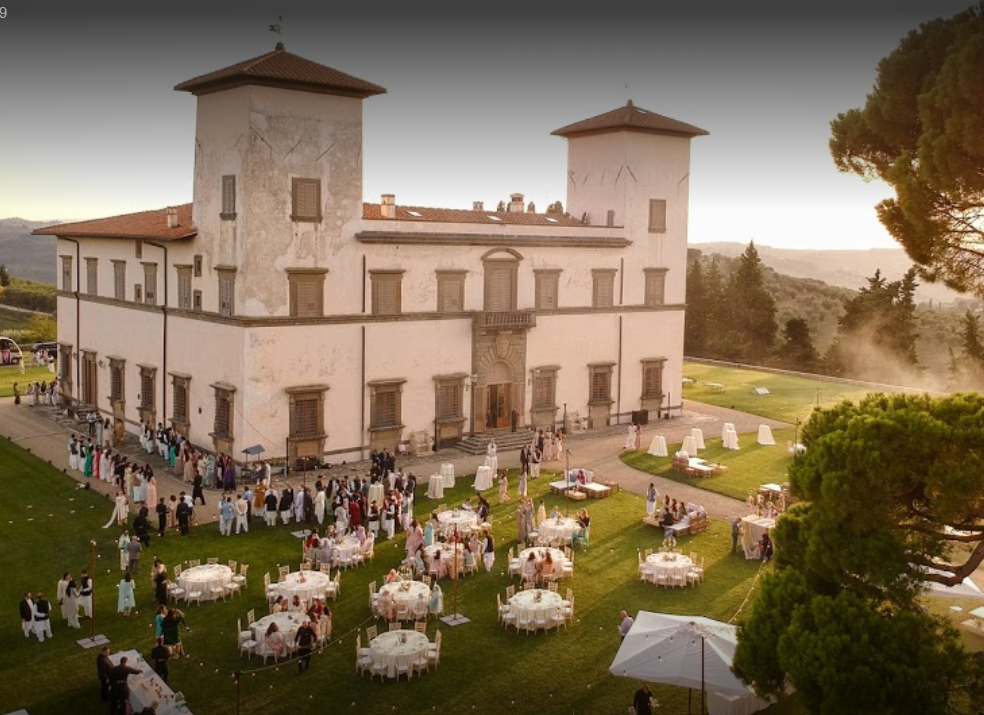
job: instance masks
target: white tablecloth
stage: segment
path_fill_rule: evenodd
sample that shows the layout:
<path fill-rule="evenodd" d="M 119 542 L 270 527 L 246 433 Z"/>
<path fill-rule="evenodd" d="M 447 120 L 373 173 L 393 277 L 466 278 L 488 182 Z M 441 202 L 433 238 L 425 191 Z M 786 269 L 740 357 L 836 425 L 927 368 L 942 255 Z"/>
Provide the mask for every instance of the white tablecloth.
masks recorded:
<path fill-rule="evenodd" d="M 737 434 L 733 427 L 731 429 L 725 432 L 723 439 L 723 445 L 726 449 L 737 450 L 739 449 L 738 435 Z"/>
<path fill-rule="evenodd" d="M 725 422 L 722 427 L 722 434 L 721 432 L 722 442 L 725 438 L 726 434 L 730 431 L 735 431 L 735 425 L 729 422 Z"/>
<path fill-rule="evenodd" d="M 321 546 L 318 551 L 318 559 L 319 563 L 335 563 L 342 557 L 351 557 L 360 552 L 361 546 L 359 540 L 354 534 L 350 534 L 339 540 L 323 540 Z"/>
<path fill-rule="evenodd" d="M 404 581 L 385 584 L 379 589 L 379 594 L 385 593 L 389 593 L 398 606 L 403 606 L 411 610 L 411 611 L 418 601 L 418 596 L 423 595 L 425 603 L 430 598 L 431 594 L 431 588 L 421 581 Z M 405 584 L 409 584 L 406 591 L 402 588 Z"/>
<path fill-rule="evenodd" d="M 153 670 L 137 650 L 128 650 L 111 654 L 110 659 L 117 666 L 124 655 L 128 659 L 127 666 L 144 671 L 139 675 L 130 675 L 127 682 L 130 689 L 129 702 L 135 712 L 139 712 L 148 706 L 153 706 L 159 715 L 191 715 L 186 706 L 177 707 L 174 703 L 174 692 Z"/>
<path fill-rule="evenodd" d="M 761 424 L 758 429 L 757 442 L 761 445 L 776 445 L 771 429 L 769 425 Z"/>
<path fill-rule="evenodd" d="M 455 487 L 455 472 L 453 463 L 446 462 L 441 465 L 440 475 L 445 479 L 445 487 L 450 489 Z"/>
<path fill-rule="evenodd" d="M 743 531 L 742 542 L 744 552 L 747 559 L 754 559 L 759 558 L 758 549 L 758 545 L 761 538 L 764 533 L 774 528 L 775 524 L 775 519 L 767 517 L 761 517 L 754 515 L 750 515 L 742 518 L 742 527 Z"/>
<path fill-rule="evenodd" d="M 698 428 L 692 428 L 690 434 L 694 441 L 694 444 L 697 449 L 705 449 L 705 445 L 704 440 L 702 429 Z"/>
<path fill-rule="evenodd" d="M 670 584 L 674 576 L 685 578 L 693 564 L 691 557 L 682 554 L 672 553 L 655 553 L 647 557 L 644 568 L 655 582 L 656 576 L 665 576 Z"/>
<path fill-rule="evenodd" d="M 383 482 L 378 482 L 370 485 L 367 497 L 370 506 L 374 500 L 381 507 L 385 493 Z"/>
<path fill-rule="evenodd" d="M 481 491 L 489 489 L 493 486 L 493 472 L 489 466 L 480 466 L 476 472 L 476 477 L 474 483 L 474 489 Z"/>
<path fill-rule="evenodd" d="M 530 547 L 519 552 L 518 557 L 520 566 L 521 575 L 531 553 L 535 554 L 536 560 L 540 562 L 548 551 L 554 564 L 554 571 L 558 579 L 562 575 L 563 567 L 567 563 L 567 559 L 562 550 L 551 547 Z"/>
<path fill-rule="evenodd" d="M 694 439 L 692 435 L 687 435 L 684 439 L 682 443 L 681 450 L 685 452 L 689 455 L 693 455 L 697 454 L 698 449 L 694 442 Z"/>
<path fill-rule="evenodd" d="M 445 478 L 439 474 L 431 474 L 428 483 L 427 497 L 433 499 L 443 499 L 444 497 Z"/>
<path fill-rule="evenodd" d="M 517 593 L 509 599 L 510 610 L 517 615 L 517 621 L 528 619 L 535 619 L 537 615 L 543 615 L 549 624 L 551 619 L 561 608 L 563 600 L 559 593 L 543 589 L 529 589 Z"/>
<path fill-rule="evenodd" d="M 667 446 L 665 436 L 657 435 L 653 437 L 648 453 L 653 456 L 664 457 L 668 456 Z"/>
<path fill-rule="evenodd" d="M 487 456 L 485 460 L 484 465 L 490 469 L 493 474 L 497 473 L 497 469 L 498 460 L 497 456 L 491 457 Z"/>
<path fill-rule="evenodd" d="M 549 518 L 543 523 L 539 525 L 538 529 L 541 541 L 548 542 L 558 539 L 566 541 L 572 539 L 574 532 L 579 529 L 579 525 L 575 519 L 570 517 L 560 517 L 559 519 L 555 518 Z"/>
<path fill-rule="evenodd" d="M 451 533 L 456 526 L 459 533 L 468 533 L 478 525 L 478 513 L 462 509 L 439 512 L 437 516 L 440 524 L 442 533 Z"/>
<path fill-rule="evenodd" d="M 316 596 L 324 597 L 326 589 L 330 581 L 329 575 L 319 571 L 299 571 L 288 574 L 285 580 L 276 583 L 277 592 L 290 602 L 295 594 L 300 596 L 301 600 L 308 604 Z"/>
<path fill-rule="evenodd" d="M 407 630 L 399 630 L 384 633 L 371 640 L 369 644 L 370 655 L 375 663 L 382 662 L 386 664 L 388 677 L 397 677 L 396 669 L 398 665 L 406 665 L 411 668 L 414 660 L 425 654 L 429 645 L 429 640 L 425 634 Z"/>
<path fill-rule="evenodd" d="M 178 585 L 188 593 L 195 591 L 201 591 L 205 600 L 211 600 L 219 596 L 211 594 L 211 587 L 224 587 L 232 581 L 234 575 L 229 566 L 220 564 L 206 564 L 183 570 L 178 579 Z"/>
<path fill-rule="evenodd" d="M 297 629 L 309 618 L 303 613 L 287 612 L 270 614 L 254 622 L 251 626 L 253 638 L 258 644 L 257 651 L 262 654 L 265 648 L 264 643 L 265 634 L 271 623 L 276 622 L 288 645 L 292 647 Z"/>

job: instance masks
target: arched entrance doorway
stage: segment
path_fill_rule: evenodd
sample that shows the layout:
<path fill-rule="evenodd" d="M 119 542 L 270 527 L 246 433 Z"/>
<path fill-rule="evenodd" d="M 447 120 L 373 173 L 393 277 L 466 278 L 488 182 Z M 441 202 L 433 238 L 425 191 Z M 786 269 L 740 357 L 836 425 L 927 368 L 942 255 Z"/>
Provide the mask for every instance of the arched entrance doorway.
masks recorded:
<path fill-rule="evenodd" d="M 513 370 L 507 362 L 500 360 L 489 366 L 485 376 L 486 387 L 486 427 L 490 429 L 509 427 L 512 409 L 513 375 Z"/>

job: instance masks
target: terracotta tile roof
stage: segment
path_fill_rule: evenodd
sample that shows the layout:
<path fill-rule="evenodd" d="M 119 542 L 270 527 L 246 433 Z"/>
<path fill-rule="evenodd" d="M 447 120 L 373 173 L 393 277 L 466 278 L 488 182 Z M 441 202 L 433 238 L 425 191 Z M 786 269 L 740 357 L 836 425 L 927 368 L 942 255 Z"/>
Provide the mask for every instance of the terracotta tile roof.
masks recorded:
<path fill-rule="evenodd" d="M 363 218 L 367 220 L 463 223 L 495 225 L 568 226 L 585 226 L 581 221 L 564 214 L 546 214 L 519 212 L 484 211 L 410 206 L 396 206 L 396 215 L 394 219 L 383 219 L 380 204 L 363 203 Z"/>
<path fill-rule="evenodd" d="M 250 84 L 280 87 L 317 93 L 334 94 L 363 98 L 387 92 L 385 88 L 285 51 L 283 43 L 278 43 L 274 51 L 180 83 L 174 89 L 178 91 L 186 91 L 199 95 Z"/>
<path fill-rule="evenodd" d="M 171 207 L 177 209 L 178 225 L 174 228 L 168 228 L 166 208 L 123 215 L 38 228 L 33 231 L 33 235 L 52 235 L 72 237 L 111 238 L 134 238 L 167 241 L 189 238 L 197 235 L 197 229 L 192 222 L 192 203 Z"/>
<path fill-rule="evenodd" d="M 627 130 L 676 136 L 689 137 L 708 135 L 708 132 L 695 126 L 666 117 L 638 107 L 636 108 L 630 99 L 624 107 L 578 122 L 566 126 L 552 132 L 556 136 L 569 137 L 587 133 Z"/>

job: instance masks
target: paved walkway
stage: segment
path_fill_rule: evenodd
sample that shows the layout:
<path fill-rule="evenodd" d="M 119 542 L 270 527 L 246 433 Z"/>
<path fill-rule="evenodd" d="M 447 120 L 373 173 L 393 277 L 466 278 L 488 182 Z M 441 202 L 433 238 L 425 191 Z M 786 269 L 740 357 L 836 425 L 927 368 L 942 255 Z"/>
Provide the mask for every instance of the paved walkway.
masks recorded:
<path fill-rule="evenodd" d="M 591 469 L 599 481 L 616 481 L 622 489 L 643 496 L 650 482 L 655 483 L 661 494 L 670 494 L 673 498 L 702 504 L 712 518 L 727 519 L 744 514 L 744 502 L 633 469 L 618 459 L 623 447 L 628 426 L 622 425 L 569 435 L 564 444 L 570 452 L 570 467 Z M 116 493 L 113 484 L 85 478 L 80 473 L 69 471 L 67 446 L 72 429 L 53 408 L 14 406 L 12 399 L 0 400 L 0 435 L 6 437 L 79 480 L 91 482 L 91 488 L 110 497 Z M 658 420 L 643 428 L 642 444 L 648 446 L 654 435 L 663 434 L 669 444 L 680 443 L 693 427 L 700 427 L 706 435 L 719 435 L 724 422 L 733 422 L 739 434 L 755 433 L 760 424 L 767 424 L 774 429 L 790 426 L 784 423 L 725 408 L 685 401 L 682 416 L 666 420 Z M 454 462 L 456 475 L 473 474 L 484 461 L 484 457 L 467 455 L 450 448 L 419 458 L 401 458 L 397 463 L 417 474 L 420 481 L 425 482 L 430 474 L 438 472 L 443 462 Z M 154 469 L 158 484 L 158 494 L 166 498 L 191 489 L 157 458 L 143 453 L 135 436 L 129 434 L 123 451 L 141 462 L 149 461 Z M 206 490 L 207 506 L 195 508 L 197 522 L 202 523 L 216 521 L 219 490 Z M 519 466 L 519 451 L 499 453 L 499 463 L 502 468 Z M 364 471 L 365 463 L 340 466 L 334 469 Z M 294 485 L 301 481 L 302 475 L 294 472 L 289 479 Z M 544 464 L 544 468 L 563 468 L 559 461 Z M 318 477 L 311 471 L 306 478 L 312 482 Z M 107 517 L 113 505 L 107 502 Z M 77 431 L 85 431 L 81 422 Z"/>

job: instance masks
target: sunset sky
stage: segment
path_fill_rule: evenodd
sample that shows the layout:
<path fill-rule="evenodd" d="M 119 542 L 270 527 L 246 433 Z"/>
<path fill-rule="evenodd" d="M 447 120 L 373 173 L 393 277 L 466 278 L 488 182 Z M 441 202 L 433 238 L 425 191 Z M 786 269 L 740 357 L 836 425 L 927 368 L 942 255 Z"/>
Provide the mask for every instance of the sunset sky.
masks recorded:
<path fill-rule="evenodd" d="M 550 131 L 633 101 L 636 105 L 709 130 L 692 143 L 690 242 L 729 240 L 795 248 L 895 247 L 874 216 L 873 206 L 889 189 L 836 171 L 828 153 L 829 123 L 839 112 L 862 105 L 873 84 L 878 61 L 921 22 L 965 10 L 969 3 L 947 0 L 801 3 L 704 1 L 571 3 L 518 4 L 405 2 L 303 2 L 89 2 L 4 0 L 9 14 L 0 23 L 0 214 L 37 220 L 84 219 L 191 201 L 195 98 L 172 90 L 180 81 L 271 51 L 279 39 L 291 52 L 387 87 L 388 93 L 364 102 L 364 197 L 371 202 L 393 192 L 400 204 L 466 208 L 476 199 L 492 206 L 512 192 L 521 192 L 541 210 L 554 199 L 565 201 L 566 143 Z"/>

